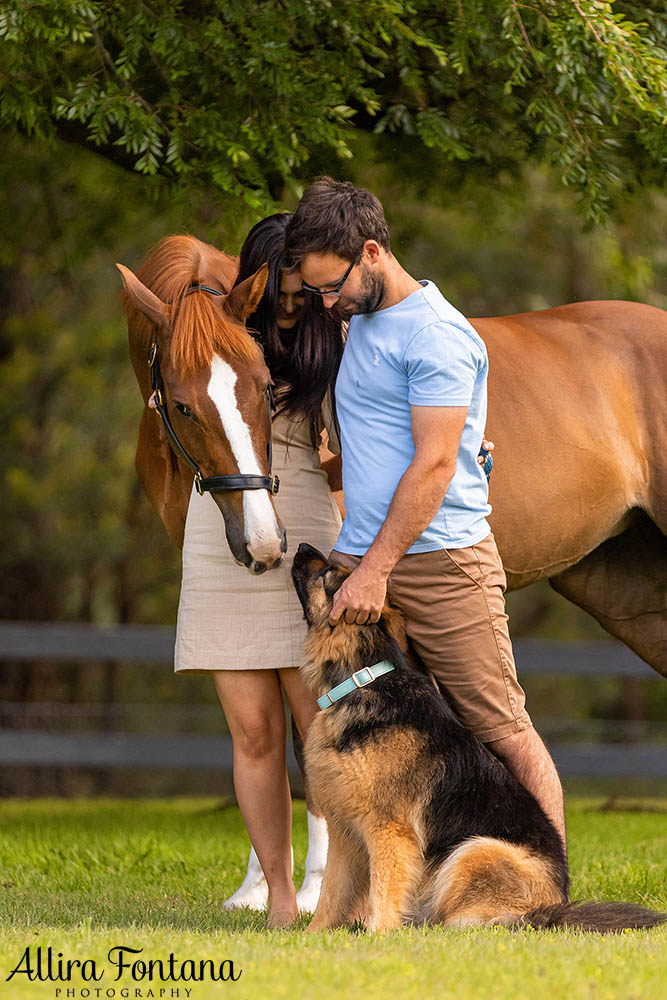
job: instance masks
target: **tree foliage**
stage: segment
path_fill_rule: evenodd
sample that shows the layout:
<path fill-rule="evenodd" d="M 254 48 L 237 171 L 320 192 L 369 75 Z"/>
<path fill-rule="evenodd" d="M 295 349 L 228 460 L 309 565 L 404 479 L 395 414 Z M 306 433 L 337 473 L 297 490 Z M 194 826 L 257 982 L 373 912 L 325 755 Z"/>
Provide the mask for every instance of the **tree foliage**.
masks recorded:
<path fill-rule="evenodd" d="M 643 5 L 592 0 L 551 0 L 538 4 L 507 0 L 250 0 L 127 0 L 108 3 L 8 0 L 0 13 L 0 123 L 43 138 L 59 137 L 92 147 L 114 161 L 146 175 L 165 177 L 182 189 L 209 188 L 223 201 L 231 196 L 255 210 L 266 210 L 287 188 L 298 193 L 302 181 L 323 164 L 336 174 L 335 163 L 353 156 L 358 131 L 394 134 L 415 160 L 460 164 L 460 176 L 477 170 L 485 176 L 514 170 L 531 159 L 556 165 L 564 182 L 577 188 L 589 218 L 600 219 L 619 196 L 640 183 L 664 181 L 667 156 L 664 128 L 667 118 L 667 16 L 662 0 Z"/>

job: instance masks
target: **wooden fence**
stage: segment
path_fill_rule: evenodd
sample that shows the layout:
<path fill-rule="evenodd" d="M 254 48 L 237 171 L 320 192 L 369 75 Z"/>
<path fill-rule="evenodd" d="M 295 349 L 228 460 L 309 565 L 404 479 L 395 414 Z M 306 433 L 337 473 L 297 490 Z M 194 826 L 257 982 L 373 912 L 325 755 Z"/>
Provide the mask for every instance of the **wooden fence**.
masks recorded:
<path fill-rule="evenodd" d="M 232 769 L 231 738 L 181 733 L 171 735 L 116 731 L 51 731 L 43 724 L 50 705 L 43 704 L 39 725 L 11 727 L 9 715 L 0 716 L 0 765 L 29 767 L 94 768 L 132 767 L 159 768 Z M 86 661 L 172 663 L 174 629 L 148 626 L 117 626 L 106 628 L 84 624 L 0 622 L 0 661 L 52 660 L 66 663 Z M 657 677 L 651 668 L 624 646 L 613 642 L 565 642 L 519 639 L 513 642 L 519 677 L 540 674 L 597 678 L 616 677 L 642 679 Z M 627 741 L 615 743 L 549 741 L 549 748 L 563 777 L 610 778 L 667 778 L 667 756 L 663 724 L 653 743 Z M 94 716 L 101 706 L 68 706 Z M 297 768 L 290 746 L 288 764 L 291 772 Z M 39 710 L 40 703 L 30 704 L 30 708 Z M 115 706 L 104 706 L 104 710 L 112 712 Z M 130 706 L 124 705 L 124 719 Z"/>

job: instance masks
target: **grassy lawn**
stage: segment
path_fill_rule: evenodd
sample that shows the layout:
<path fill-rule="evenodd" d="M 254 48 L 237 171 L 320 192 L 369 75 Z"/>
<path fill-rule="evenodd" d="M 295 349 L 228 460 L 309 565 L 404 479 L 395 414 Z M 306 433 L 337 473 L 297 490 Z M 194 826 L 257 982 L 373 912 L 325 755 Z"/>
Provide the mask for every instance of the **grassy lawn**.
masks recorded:
<path fill-rule="evenodd" d="M 227 996 L 247 1000 L 270 998 L 372 998 L 484 1000 L 579 1000 L 662 1000 L 667 997 L 667 928 L 604 937 L 573 932 L 513 932 L 500 928 L 465 931 L 410 928 L 382 937 L 344 930 L 309 937 L 303 934 L 307 918 L 294 931 L 266 934 L 262 914 L 221 912 L 220 901 L 240 884 L 249 848 L 239 811 L 213 799 L 168 800 L 6 800 L 0 802 L 0 997 L 43 1000 L 71 997 L 187 997 L 197 1000 Z M 624 899 L 667 911 L 667 811 L 599 812 L 600 799 L 570 799 L 568 821 L 574 898 Z M 237 982 L 136 980 L 126 971 L 119 982 L 106 953 L 117 944 L 144 951 L 136 958 L 191 960 L 233 961 Z M 30 982 L 21 973 L 6 981 L 29 945 L 34 964 L 38 946 L 66 959 L 95 959 L 102 980 L 85 983 L 75 971 L 70 982 Z M 294 839 L 297 879 L 301 877 L 306 848 L 304 803 L 296 802 Z M 667 810 L 665 801 L 650 800 L 650 808 Z"/>

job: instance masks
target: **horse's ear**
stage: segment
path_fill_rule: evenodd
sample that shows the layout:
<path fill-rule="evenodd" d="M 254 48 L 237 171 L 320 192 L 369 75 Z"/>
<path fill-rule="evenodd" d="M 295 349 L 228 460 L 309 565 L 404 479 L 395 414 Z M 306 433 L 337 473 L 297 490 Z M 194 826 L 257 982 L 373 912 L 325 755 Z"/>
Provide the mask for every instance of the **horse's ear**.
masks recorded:
<path fill-rule="evenodd" d="M 243 281 L 232 289 L 225 300 L 225 309 L 235 315 L 239 320 L 243 321 L 255 311 L 263 295 L 268 277 L 268 264 L 264 263 L 257 272 Z"/>
<path fill-rule="evenodd" d="M 127 295 L 134 305 L 138 309 L 158 328 L 168 329 L 168 311 L 166 305 L 136 277 L 130 269 L 121 264 L 115 264 L 122 277 Z"/>

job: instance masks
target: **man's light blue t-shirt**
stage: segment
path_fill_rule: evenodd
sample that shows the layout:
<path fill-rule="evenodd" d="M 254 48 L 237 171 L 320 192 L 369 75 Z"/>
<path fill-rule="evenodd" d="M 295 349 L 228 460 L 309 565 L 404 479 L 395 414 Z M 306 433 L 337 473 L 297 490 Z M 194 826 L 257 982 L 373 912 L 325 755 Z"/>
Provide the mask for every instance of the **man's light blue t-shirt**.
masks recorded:
<path fill-rule="evenodd" d="M 422 282 L 423 286 L 392 307 L 352 318 L 336 385 L 336 405 L 341 434 L 346 515 L 336 546 L 337 551 L 362 556 L 370 547 L 384 522 L 398 482 L 414 457 L 410 406 L 469 406 L 458 452 L 455 473 L 441 507 L 431 523 L 407 551 L 413 553 L 470 546 L 484 539 L 491 530 L 485 518 L 490 512 L 486 476 L 476 460 L 485 428 L 488 360 L 484 343 L 468 321 L 442 295 L 433 282 Z"/>

